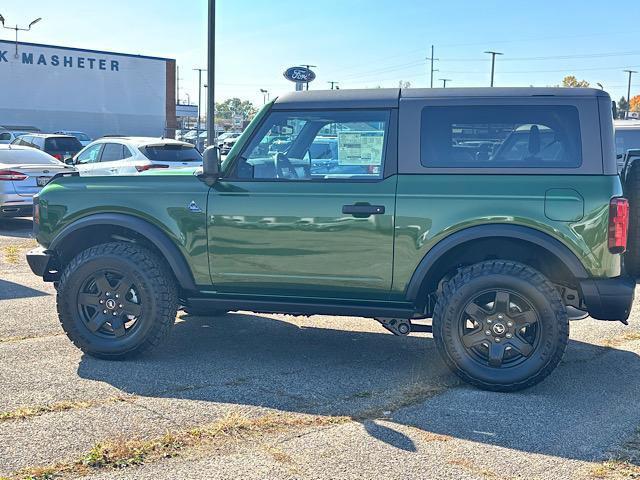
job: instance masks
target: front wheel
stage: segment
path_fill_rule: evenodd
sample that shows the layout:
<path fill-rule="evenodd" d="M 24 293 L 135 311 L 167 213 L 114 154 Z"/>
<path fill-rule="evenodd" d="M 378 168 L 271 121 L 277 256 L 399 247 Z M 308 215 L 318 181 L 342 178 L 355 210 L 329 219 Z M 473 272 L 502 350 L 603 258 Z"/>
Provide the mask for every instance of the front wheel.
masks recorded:
<path fill-rule="evenodd" d="M 84 251 L 71 260 L 61 276 L 57 291 L 57 302 L 59 318 L 63 328 L 72 342 L 84 352 L 100 358 L 113 359 L 122 359 L 141 353 L 157 346 L 167 337 L 175 320 L 177 309 L 177 286 L 172 274 L 162 260 L 149 250 L 139 245 L 121 242 L 113 242 L 92 247 Z"/>
<path fill-rule="evenodd" d="M 444 360 L 453 371 L 465 381 L 484 389 L 500 391 L 514 391 L 530 387 L 541 381 L 555 369 L 563 355 L 568 341 L 569 325 L 566 309 L 556 289 L 542 274 L 526 265 L 509 261 L 487 261 L 464 268 L 444 285 L 433 314 L 433 329 L 435 342 Z"/>

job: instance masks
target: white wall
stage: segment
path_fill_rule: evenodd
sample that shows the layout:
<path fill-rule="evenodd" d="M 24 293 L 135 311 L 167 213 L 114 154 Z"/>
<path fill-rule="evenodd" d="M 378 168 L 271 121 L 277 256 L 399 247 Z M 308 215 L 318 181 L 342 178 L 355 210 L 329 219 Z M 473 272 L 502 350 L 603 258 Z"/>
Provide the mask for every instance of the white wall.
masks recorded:
<path fill-rule="evenodd" d="M 94 137 L 109 134 L 143 135 L 160 136 L 164 132 L 166 120 L 166 60 L 156 59 L 25 44 L 19 44 L 18 59 L 14 58 L 16 43 L 0 40 L 0 125 L 32 125 L 44 131 L 67 130 L 81 130 Z"/>

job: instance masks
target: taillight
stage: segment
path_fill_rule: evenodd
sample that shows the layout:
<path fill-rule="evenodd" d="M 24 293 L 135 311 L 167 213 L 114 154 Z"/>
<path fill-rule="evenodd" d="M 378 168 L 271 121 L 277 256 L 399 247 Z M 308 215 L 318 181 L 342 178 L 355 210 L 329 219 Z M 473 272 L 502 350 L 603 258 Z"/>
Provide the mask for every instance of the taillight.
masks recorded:
<path fill-rule="evenodd" d="M 629 215 L 629 204 L 627 199 L 619 197 L 610 200 L 609 213 L 608 238 L 608 247 L 610 252 L 616 254 L 624 253 L 627 247 Z"/>
<path fill-rule="evenodd" d="M 27 176 L 20 172 L 13 171 L 9 170 L 0 170 L 0 181 L 21 181 L 26 180 Z"/>
<path fill-rule="evenodd" d="M 140 165 L 135 167 L 138 172 L 143 172 L 152 169 L 162 169 L 169 168 L 169 165 L 157 164 L 150 164 L 146 165 Z"/>

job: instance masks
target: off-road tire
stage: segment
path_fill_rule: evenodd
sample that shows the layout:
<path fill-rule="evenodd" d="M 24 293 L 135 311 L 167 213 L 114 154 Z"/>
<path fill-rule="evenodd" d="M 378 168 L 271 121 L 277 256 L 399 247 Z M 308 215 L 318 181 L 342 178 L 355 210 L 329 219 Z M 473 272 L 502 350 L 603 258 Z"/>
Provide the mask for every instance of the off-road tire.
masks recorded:
<path fill-rule="evenodd" d="M 566 309 L 558 292 L 545 276 L 528 266 L 516 262 L 496 260 L 482 262 L 462 269 L 442 286 L 433 314 L 433 333 L 436 345 L 447 366 L 463 380 L 482 389 L 497 391 L 516 391 L 530 387 L 541 381 L 554 370 L 562 358 L 568 341 L 569 325 Z M 519 364 L 495 367 L 478 361 L 465 345 L 459 330 L 465 311 L 478 293 L 485 290 L 490 292 L 492 288 L 508 290 L 517 297 L 527 300 L 536 311 L 535 315 L 540 326 L 538 341 L 530 356 L 523 356 Z M 481 346 L 490 349 L 490 343 L 486 342 Z M 508 345 L 509 340 L 500 338 Z M 480 335 L 489 332 L 480 330 Z M 498 301 L 496 296 L 494 309 Z"/>
<path fill-rule="evenodd" d="M 640 162 L 634 162 L 629 167 L 624 187 L 625 195 L 629 202 L 629 217 L 628 240 L 627 250 L 624 256 L 624 259 L 626 272 L 636 278 L 640 277 Z"/>
<path fill-rule="evenodd" d="M 84 352 L 95 357 L 113 360 L 126 359 L 143 353 L 160 345 L 168 336 L 175 321 L 178 303 L 177 284 L 172 273 L 163 260 L 143 246 L 124 242 L 114 242 L 94 246 L 80 253 L 70 261 L 62 273 L 57 291 L 57 309 L 60 322 L 66 334 L 75 345 Z M 126 334 L 121 338 L 104 338 L 89 329 L 81 311 L 78 300 L 83 284 L 89 276 L 103 269 L 114 269 L 130 276 L 139 292 L 142 312 L 135 322 L 140 322 L 133 334 Z"/>

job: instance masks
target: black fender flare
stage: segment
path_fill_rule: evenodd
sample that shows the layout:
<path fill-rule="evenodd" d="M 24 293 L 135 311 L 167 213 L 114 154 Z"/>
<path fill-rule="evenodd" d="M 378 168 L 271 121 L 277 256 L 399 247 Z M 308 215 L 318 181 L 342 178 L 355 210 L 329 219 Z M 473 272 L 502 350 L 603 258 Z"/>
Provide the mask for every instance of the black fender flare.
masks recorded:
<path fill-rule="evenodd" d="M 407 301 L 416 302 L 423 282 L 428 276 L 430 270 L 440 258 L 453 248 L 469 241 L 486 238 L 511 238 L 530 242 L 544 248 L 561 260 L 576 279 L 587 279 L 589 275 L 584 266 L 573 252 L 564 244 L 548 234 L 533 228 L 518 225 L 502 224 L 492 224 L 466 228 L 450 235 L 440 241 L 428 251 L 416 268 L 406 290 Z"/>
<path fill-rule="evenodd" d="M 104 225 L 117 226 L 129 229 L 143 236 L 159 250 L 173 272 L 182 289 L 196 291 L 197 289 L 193 275 L 184 256 L 166 233 L 158 227 L 141 218 L 132 215 L 113 213 L 97 213 L 80 218 L 65 227 L 55 236 L 48 249 L 55 251 L 56 247 L 64 243 L 66 238 L 71 234 L 89 226 Z"/>

